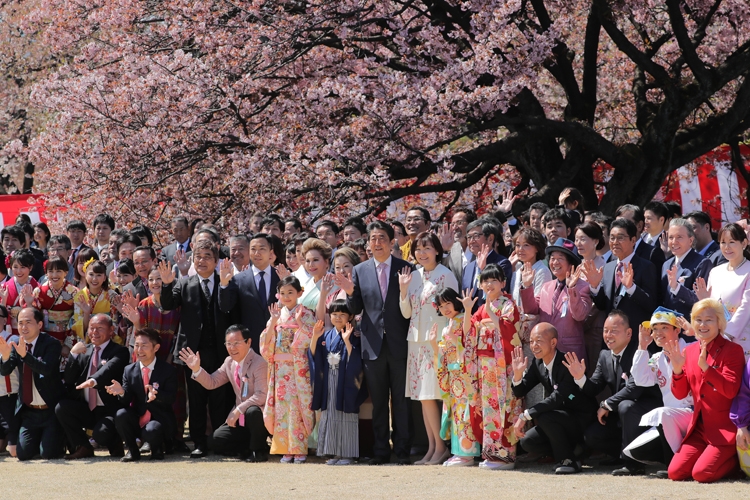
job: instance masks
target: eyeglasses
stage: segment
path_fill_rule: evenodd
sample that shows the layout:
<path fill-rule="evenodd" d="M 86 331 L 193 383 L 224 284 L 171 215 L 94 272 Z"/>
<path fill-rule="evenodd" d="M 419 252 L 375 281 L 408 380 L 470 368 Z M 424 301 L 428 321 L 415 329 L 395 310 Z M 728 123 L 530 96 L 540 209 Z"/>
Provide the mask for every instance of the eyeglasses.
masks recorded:
<path fill-rule="evenodd" d="M 466 237 L 468 241 L 475 240 L 477 240 L 483 237 L 484 236 L 483 233 L 472 233 L 467 235 Z"/>
<path fill-rule="evenodd" d="M 214 260 L 214 259 L 213 255 L 197 255 L 193 254 L 193 260 L 196 261 L 209 261 Z"/>
<path fill-rule="evenodd" d="M 224 344 L 227 348 L 232 349 L 230 348 L 235 348 L 246 343 L 247 342 L 234 342 L 228 343 L 230 342 L 225 342 Z"/>

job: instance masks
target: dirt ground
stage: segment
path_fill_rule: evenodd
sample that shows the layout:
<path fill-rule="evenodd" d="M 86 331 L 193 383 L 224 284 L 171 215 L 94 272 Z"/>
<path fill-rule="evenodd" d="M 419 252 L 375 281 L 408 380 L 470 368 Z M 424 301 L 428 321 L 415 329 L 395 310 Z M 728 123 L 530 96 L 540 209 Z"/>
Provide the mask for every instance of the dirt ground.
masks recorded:
<path fill-rule="evenodd" d="M 611 477 L 612 467 L 584 467 L 584 473 L 571 476 L 554 476 L 552 465 L 520 464 L 516 471 L 487 471 L 476 468 L 447 468 L 439 466 L 327 466 L 317 457 L 302 465 L 282 465 L 274 455 L 267 464 L 249 464 L 236 459 L 212 456 L 197 460 L 184 456 L 169 455 L 164 462 L 151 462 L 145 454 L 142 462 L 125 464 L 109 458 L 106 452 L 97 451 L 97 458 L 72 462 L 63 460 L 19 462 L 6 455 L 0 457 L 3 497 L 7 499 L 38 498 L 42 490 L 58 499 L 74 498 L 79 499 L 159 498 L 164 499 L 205 498 L 386 498 L 507 498 L 512 491 L 518 499 L 569 499 L 586 500 L 595 498 L 632 499 L 744 499 L 750 497 L 750 480 L 725 480 L 715 484 L 704 485 L 691 482 L 678 483 L 655 478 L 656 468 L 647 468 L 648 476 L 631 478 Z"/>

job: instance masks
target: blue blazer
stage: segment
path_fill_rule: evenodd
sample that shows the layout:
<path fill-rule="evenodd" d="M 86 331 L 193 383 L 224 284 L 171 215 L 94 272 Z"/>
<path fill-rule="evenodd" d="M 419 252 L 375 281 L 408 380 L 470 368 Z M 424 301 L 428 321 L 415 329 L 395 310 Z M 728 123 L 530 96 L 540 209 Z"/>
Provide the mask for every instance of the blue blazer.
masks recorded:
<path fill-rule="evenodd" d="M 149 378 L 150 385 L 158 384 L 157 395 L 154 401 L 148 403 L 139 362 L 137 361 L 127 366 L 124 370 L 122 382 L 124 393 L 119 399 L 124 408 L 130 408 L 139 417 L 149 410 L 152 419 L 160 422 L 165 428 L 165 436 L 172 436 L 176 428 L 176 419 L 172 406 L 176 399 L 177 393 L 177 373 L 175 367 L 165 361 L 157 359 Z"/>
<path fill-rule="evenodd" d="M 414 271 L 414 266 L 408 262 L 393 256 L 389 272 L 388 290 L 384 301 L 381 294 L 376 267 L 376 261 L 372 258 L 358 265 L 353 269 L 352 278 L 354 285 L 353 295 L 347 297 L 347 305 L 354 315 L 363 314 L 360 324 L 362 335 L 362 360 L 376 360 L 380 354 L 384 334 L 387 335 L 389 349 L 394 358 L 406 360 L 407 356 L 407 336 L 410 319 L 404 318 L 401 312 L 399 302 L 399 295 L 398 272 L 406 266 Z"/>
<path fill-rule="evenodd" d="M 492 250 L 487 258 L 487 264 L 497 264 L 504 271 L 506 278 L 506 283 L 504 289 L 505 293 L 510 293 L 510 289 L 511 277 L 513 273 L 512 267 L 508 259 Z M 476 258 L 468 264 L 464 270 L 461 282 L 461 286 L 462 290 L 470 289 L 476 286 L 474 280 L 477 269 L 477 261 Z M 485 301 L 483 293 L 477 285 L 472 296 L 478 298 L 472 311 L 472 315 Z"/>
<path fill-rule="evenodd" d="M 48 407 L 54 409 L 65 394 L 62 378 L 59 371 L 61 351 L 62 346 L 58 340 L 45 333 L 40 333 L 34 348 L 33 355 L 28 353 L 24 358 L 19 357 L 14 347 L 8 360 L 4 362 L 0 359 L 0 376 L 10 375 L 15 368 L 19 368 L 19 376 L 20 382 L 15 412 L 17 415 L 23 406 L 23 392 L 31 389 L 23 386 L 23 371 L 28 369 L 32 370 L 34 383 L 39 393 Z M 25 341 L 21 337 L 19 342 Z"/>
<path fill-rule="evenodd" d="M 680 271 L 678 278 L 682 286 L 680 286 L 677 294 L 672 294 L 669 288 L 667 272 L 674 264 L 675 258 L 671 258 L 664 263 L 661 274 L 663 301 L 664 306 L 682 313 L 690 322 L 690 314 L 693 304 L 697 302 L 697 297 L 693 291 L 693 286 L 697 277 L 701 277 L 707 281 L 709 273 L 713 267 L 710 260 L 691 249 L 684 257 L 680 265 Z"/>
<path fill-rule="evenodd" d="M 317 340 L 315 355 L 309 353 L 313 389 L 312 410 L 328 410 L 328 387 L 330 367 L 327 358 L 329 353 L 339 353 L 340 358 L 337 381 L 336 399 L 334 403 L 337 410 L 347 413 L 358 413 L 360 406 L 368 396 L 364 378 L 361 356 L 361 339 L 353 334 L 351 338 L 352 350 L 351 356 L 349 356 L 344 342 L 334 327 Z"/>
<path fill-rule="evenodd" d="M 224 288 L 219 287 L 219 307 L 223 313 L 230 314 L 241 322 L 250 332 L 252 341 L 251 346 L 255 352 L 259 354 L 259 336 L 265 328 L 270 316 L 268 309 L 262 305 L 260 296 L 256 286 L 252 267 L 234 276 L 230 281 L 228 286 Z M 276 291 L 277 285 L 280 281 L 275 269 L 271 268 L 271 275 L 265 279 L 270 279 L 270 295 L 267 300 L 268 305 L 276 302 Z"/>

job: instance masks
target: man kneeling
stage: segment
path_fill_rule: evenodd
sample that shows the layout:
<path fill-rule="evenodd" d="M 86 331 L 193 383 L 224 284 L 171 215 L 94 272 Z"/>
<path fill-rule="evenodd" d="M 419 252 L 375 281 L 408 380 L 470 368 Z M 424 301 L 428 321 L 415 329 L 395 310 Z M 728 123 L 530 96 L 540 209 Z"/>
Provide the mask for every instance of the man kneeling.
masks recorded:
<path fill-rule="evenodd" d="M 249 330 L 242 325 L 233 325 L 228 328 L 225 335 L 225 345 L 229 354 L 219 369 L 210 374 L 200 367 L 200 355 L 188 348 L 180 350 L 179 357 L 192 371 L 192 377 L 206 389 L 213 390 L 229 382 L 235 394 L 235 406 L 228 416 L 225 423 L 215 430 L 213 436 L 213 448 L 217 453 L 226 454 L 237 452 L 249 462 L 266 462 L 268 458 L 267 432 L 263 419 L 263 408 L 265 404 L 267 392 L 267 362 L 251 349 L 251 338 Z"/>

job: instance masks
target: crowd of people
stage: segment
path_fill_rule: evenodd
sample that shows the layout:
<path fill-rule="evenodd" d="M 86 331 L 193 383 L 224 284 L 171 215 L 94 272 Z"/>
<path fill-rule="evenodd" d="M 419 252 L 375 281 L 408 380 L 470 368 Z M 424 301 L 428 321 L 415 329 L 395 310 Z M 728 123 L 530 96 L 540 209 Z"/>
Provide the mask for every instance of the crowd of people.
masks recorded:
<path fill-rule="evenodd" d="M 551 462 L 557 475 L 582 472 L 582 462 L 596 459 L 618 476 L 644 475 L 646 464 L 664 463 L 657 477 L 711 482 L 743 470 L 750 474 L 750 271 L 747 223 L 728 223 L 715 234 L 706 212 L 680 213 L 680 206 L 654 201 L 645 206 L 623 205 L 612 216 L 586 211 L 580 192 L 569 187 L 560 194 L 558 207 L 535 202 L 521 215 L 513 216 L 514 195 L 504 192 L 496 212 L 479 217 L 470 207 L 454 206 L 446 223 L 434 223 L 428 209 L 414 205 L 401 220 L 322 220 L 309 229 L 298 219 L 269 214 L 252 216 L 250 233 L 226 233 L 204 221 L 176 217 L 170 222 L 173 242 L 157 251 L 149 227 L 117 228 L 110 214 L 96 215 L 90 233 L 83 221 L 69 221 L 64 234 L 52 235 L 44 222 L 33 225 L 23 217 L 2 230 L 0 305 L 0 405 L 2 448 L 20 460 L 92 458 L 97 447 L 127 462 L 182 452 L 199 459 L 210 452 L 263 463 L 276 454 L 282 463 L 304 463 L 312 449 L 330 465 L 399 463 L 421 465 L 508 470 L 532 461 Z"/>

